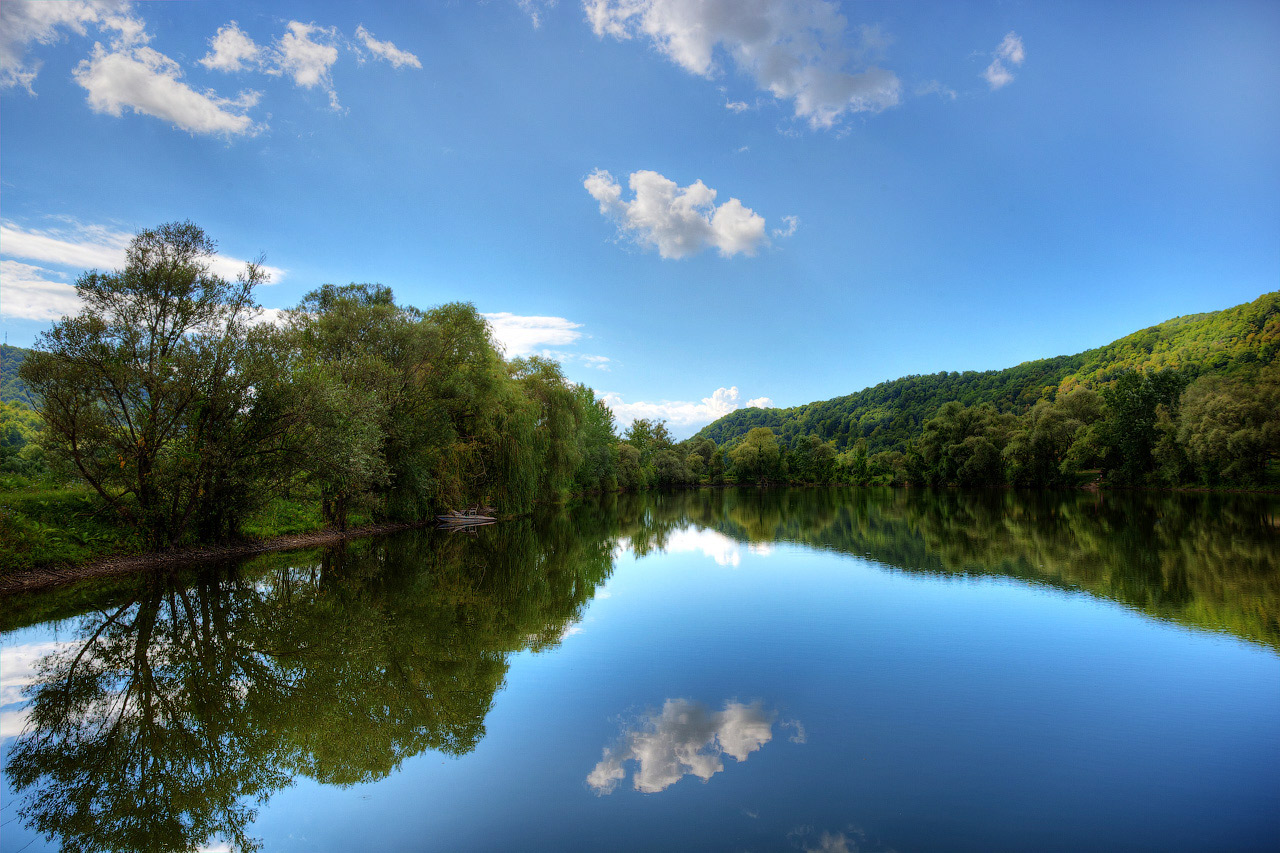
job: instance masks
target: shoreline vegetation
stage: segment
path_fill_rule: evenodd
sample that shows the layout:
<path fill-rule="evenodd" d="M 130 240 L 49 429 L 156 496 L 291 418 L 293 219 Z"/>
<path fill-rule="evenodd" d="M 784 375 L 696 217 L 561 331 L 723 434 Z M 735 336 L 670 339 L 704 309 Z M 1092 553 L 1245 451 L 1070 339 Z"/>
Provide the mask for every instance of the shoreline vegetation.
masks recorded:
<path fill-rule="evenodd" d="M 389 288 L 374 284 L 324 285 L 266 322 L 252 295 L 265 278 L 260 260 L 231 282 L 210 272 L 216 244 L 196 225 L 180 221 L 138 234 L 130 245 L 124 270 L 85 273 L 76 283 L 83 310 L 52 325 L 31 351 L 7 346 L 0 352 L 0 574 L 35 571 L 58 577 L 89 565 L 177 562 L 183 553 L 255 553 L 280 537 L 333 536 L 420 525 L 457 506 L 485 505 L 508 517 L 583 494 L 728 485 L 861 485 L 1053 488 L 1187 488 L 1275 490 L 1280 479 L 1280 292 L 1216 313 L 1178 318 L 1098 349 L 989 372 L 906 377 L 841 398 L 790 409 L 740 409 L 679 442 L 662 421 L 638 419 L 620 433 L 608 406 L 588 386 L 570 383 L 552 359 L 506 358 L 473 305 L 459 302 L 425 310 L 398 304 Z"/>

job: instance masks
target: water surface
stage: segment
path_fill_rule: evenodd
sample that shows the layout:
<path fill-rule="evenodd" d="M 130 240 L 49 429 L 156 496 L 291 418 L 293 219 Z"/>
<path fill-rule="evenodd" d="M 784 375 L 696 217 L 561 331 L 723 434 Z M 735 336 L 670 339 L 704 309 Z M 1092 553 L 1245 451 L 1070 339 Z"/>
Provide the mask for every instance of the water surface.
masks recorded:
<path fill-rule="evenodd" d="M 419 532 L 191 571 L 140 576 L 6 602 L 0 666 L 5 788 L 0 850 L 772 850 L 1269 850 L 1280 840 L 1280 514 L 1275 498 L 775 489 L 612 497 L 466 534 Z"/>

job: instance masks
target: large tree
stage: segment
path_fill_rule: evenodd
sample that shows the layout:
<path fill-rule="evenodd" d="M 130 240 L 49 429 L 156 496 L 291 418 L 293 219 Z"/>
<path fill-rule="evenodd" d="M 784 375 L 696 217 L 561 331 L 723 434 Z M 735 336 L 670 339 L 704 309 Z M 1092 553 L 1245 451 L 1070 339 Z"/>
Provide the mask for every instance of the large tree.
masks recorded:
<path fill-rule="evenodd" d="M 270 491 L 262 483 L 280 469 L 273 457 L 286 430 L 273 391 L 271 356 L 249 329 L 257 308 L 251 292 L 266 277 L 259 263 L 250 263 L 234 282 L 226 280 L 211 270 L 217 245 L 191 222 L 174 222 L 138 234 L 129 245 L 123 270 L 85 273 L 75 284 L 84 308 L 77 316 L 64 318 L 43 334 L 21 369 L 21 379 L 36 393 L 54 453 L 66 459 L 106 502 L 154 548 L 174 544 L 190 534 L 212 540 L 233 534 L 240 517 Z"/>

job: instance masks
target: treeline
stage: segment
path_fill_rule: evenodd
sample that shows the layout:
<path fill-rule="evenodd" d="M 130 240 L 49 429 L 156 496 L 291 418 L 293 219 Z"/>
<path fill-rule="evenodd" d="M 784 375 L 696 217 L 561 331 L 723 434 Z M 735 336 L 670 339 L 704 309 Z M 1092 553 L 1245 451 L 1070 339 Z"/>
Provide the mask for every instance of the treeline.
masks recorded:
<path fill-rule="evenodd" d="M 809 433 L 786 440 L 769 427 L 756 427 L 722 447 L 701 434 L 677 445 L 660 422 L 636 421 L 627 432 L 619 453 L 618 480 L 628 488 L 775 483 L 1063 487 L 1094 481 L 1117 486 L 1262 486 L 1270 484 L 1272 461 L 1280 457 L 1280 365 L 1273 364 L 1228 375 L 1208 374 L 1192 381 L 1182 371 L 1127 372 L 1097 390 L 1081 387 L 1038 401 L 1020 415 L 1001 411 L 993 404 L 944 403 L 901 448 L 870 452 L 870 442 L 862 439 L 843 452 L 835 442 Z"/>
<path fill-rule="evenodd" d="M 735 443 L 755 427 L 770 427 L 789 447 L 807 435 L 832 442 L 841 454 L 863 443 L 869 455 L 894 450 L 905 453 L 907 442 L 920 439 L 925 421 L 932 419 L 943 405 L 954 401 L 971 408 L 987 403 L 998 412 L 1022 415 L 1042 400 L 1052 401 L 1078 388 L 1102 389 L 1127 373 L 1177 372 L 1187 384 L 1203 375 L 1246 375 L 1274 362 L 1280 351 L 1280 292 L 1272 292 L 1250 303 L 1216 312 L 1177 318 L 1138 332 L 1107 345 L 1078 354 L 1028 362 L 1005 370 L 908 376 L 845 396 L 788 409 L 741 409 L 704 428 L 698 435 L 721 444 Z"/>
<path fill-rule="evenodd" d="M 83 310 L 54 324 L 20 365 L 19 379 L 35 400 L 41 420 L 34 422 L 15 400 L 5 409 L 6 465 L 10 470 L 52 470 L 85 483 L 146 548 L 237 537 L 247 516 L 282 494 L 318 501 L 326 524 L 344 528 L 353 512 L 377 521 L 418 521 L 446 508 L 483 504 L 509 514 L 526 513 L 536 499 L 558 499 L 572 492 L 615 488 L 617 452 L 612 413 L 587 387 L 568 383 L 557 364 L 539 357 L 505 360 L 495 347 L 485 321 L 470 304 L 450 304 L 426 311 L 397 304 L 388 287 L 360 284 L 320 287 L 275 324 L 258 322 L 253 290 L 264 280 L 260 265 L 251 263 L 234 283 L 210 272 L 215 246 L 200 228 L 188 222 L 167 224 L 134 237 L 122 271 L 85 273 L 76 283 Z"/>

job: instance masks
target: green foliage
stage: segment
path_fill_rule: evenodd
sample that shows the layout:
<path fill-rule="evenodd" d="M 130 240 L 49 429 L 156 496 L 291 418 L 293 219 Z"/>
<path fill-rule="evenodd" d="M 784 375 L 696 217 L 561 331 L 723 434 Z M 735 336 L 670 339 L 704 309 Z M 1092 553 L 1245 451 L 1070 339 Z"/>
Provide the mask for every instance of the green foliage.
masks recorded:
<path fill-rule="evenodd" d="M 36 401 L 35 396 L 19 377 L 19 368 L 31 350 L 0 343 L 0 402 L 17 402 L 33 407 Z"/>
<path fill-rule="evenodd" d="M 1183 396 L 1177 427 L 1177 440 L 1185 449 L 1188 463 L 1202 482 L 1211 486 L 1222 482 L 1259 485 L 1264 483 L 1269 462 L 1280 457 L 1280 365 L 1273 364 L 1246 376 L 1237 377 L 1205 376 L 1193 383 Z"/>

